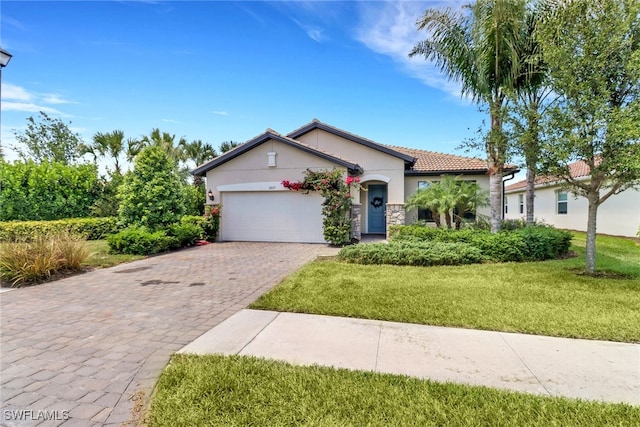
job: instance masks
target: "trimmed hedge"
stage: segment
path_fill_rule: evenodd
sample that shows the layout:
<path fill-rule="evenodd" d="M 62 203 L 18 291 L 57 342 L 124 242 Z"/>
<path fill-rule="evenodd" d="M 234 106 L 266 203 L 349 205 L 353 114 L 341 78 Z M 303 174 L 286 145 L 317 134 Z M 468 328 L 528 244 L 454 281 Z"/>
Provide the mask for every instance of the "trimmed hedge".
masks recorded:
<path fill-rule="evenodd" d="M 479 249 L 487 259 L 499 262 L 509 262 L 538 261 L 557 258 L 568 253 L 572 236 L 570 232 L 543 225 L 537 225 L 509 230 L 503 230 L 498 233 L 493 234 L 486 230 L 453 230 L 415 225 L 407 226 L 393 226 L 390 230 L 392 241 L 409 241 L 413 242 L 422 241 L 467 243 Z"/>
<path fill-rule="evenodd" d="M 100 218 L 75 218 L 59 220 L 45 221 L 14 221 L 0 222 L 0 241 L 26 241 L 35 239 L 39 236 L 64 233 L 82 236 L 88 240 L 96 240 L 104 238 L 106 235 L 118 232 L 122 228 L 118 225 L 116 217 L 104 217 Z"/>
<path fill-rule="evenodd" d="M 179 240 L 175 237 L 168 236 L 164 230 L 152 231 L 145 227 L 131 226 L 115 234 L 107 236 L 107 241 L 111 251 L 115 253 L 121 253 L 137 255 L 149 255 L 167 251 L 172 248 L 179 247 Z"/>
<path fill-rule="evenodd" d="M 369 264 L 382 264 L 423 266 L 446 265 L 457 265 L 479 263 L 483 261 L 483 255 L 479 249 L 469 244 L 463 243 L 455 243 L 420 241 L 396 241 L 398 242 L 361 244 L 345 247 L 339 253 L 339 258 L 350 263 Z"/>

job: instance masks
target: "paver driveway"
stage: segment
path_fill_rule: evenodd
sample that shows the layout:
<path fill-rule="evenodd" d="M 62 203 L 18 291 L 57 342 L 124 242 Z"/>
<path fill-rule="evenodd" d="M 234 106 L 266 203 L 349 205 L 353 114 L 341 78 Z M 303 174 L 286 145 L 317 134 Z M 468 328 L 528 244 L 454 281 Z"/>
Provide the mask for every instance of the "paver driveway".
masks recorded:
<path fill-rule="evenodd" d="M 287 275 L 318 255 L 336 254 L 336 250 L 324 245 L 232 242 L 219 243 L 154 257 L 37 286 L 1 293 L 1 393 L 3 425 L 81 426 L 129 424 L 136 400 L 143 404 L 163 368 L 173 353 L 256 299 Z"/>

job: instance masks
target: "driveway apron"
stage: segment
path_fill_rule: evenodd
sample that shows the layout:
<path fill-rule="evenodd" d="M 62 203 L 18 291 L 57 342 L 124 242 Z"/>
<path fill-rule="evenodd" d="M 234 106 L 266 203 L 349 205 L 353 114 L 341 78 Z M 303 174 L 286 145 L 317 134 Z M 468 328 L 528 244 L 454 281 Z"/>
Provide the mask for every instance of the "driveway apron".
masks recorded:
<path fill-rule="evenodd" d="M 134 425 L 137 410 L 145 404 L 160 373 L 173 353 L 252 302 L 302 265 L 320 255 L 333 255 L 336 251 L 324 245 L 280 243 L 230 242 L 218 243 L 145 259 L 36 286 L 1 293 L 1 334 L 0 338 L 2 425 L 67 426 Z"/>

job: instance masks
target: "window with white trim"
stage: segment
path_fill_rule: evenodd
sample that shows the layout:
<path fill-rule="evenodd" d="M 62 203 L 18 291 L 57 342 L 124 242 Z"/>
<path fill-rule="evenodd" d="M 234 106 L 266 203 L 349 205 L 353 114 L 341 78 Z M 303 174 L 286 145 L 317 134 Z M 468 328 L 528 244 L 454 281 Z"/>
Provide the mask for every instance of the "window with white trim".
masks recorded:
<path fill-rule="evenodd" d="M 556 194 L 557 208 L 556 213 L 562 215 L 566 215 L 568 212 L 568 195 L 566 191 L 557 191 Z"/>
<path fill-rule="evenodd" d="M 519 194 L 518 197 L 519 214 L 524 214 L 524 194 Z"/>

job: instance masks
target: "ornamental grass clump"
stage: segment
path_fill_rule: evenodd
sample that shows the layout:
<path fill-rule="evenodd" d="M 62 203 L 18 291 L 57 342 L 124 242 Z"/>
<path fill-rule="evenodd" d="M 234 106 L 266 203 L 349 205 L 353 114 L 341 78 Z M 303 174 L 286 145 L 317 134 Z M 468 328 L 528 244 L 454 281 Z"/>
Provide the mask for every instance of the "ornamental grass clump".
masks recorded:
<path fill-rule="evenodd" d="M 60 273 L 66 273 L 80 270 L 89 256 L 83 237 L 66 233 L 43 235 L 28 240 L 0 243 L 0 276 L 3 285 L 14 287 L 20 287 L 40 282 L 49 279 L 54 275 Z"/>

